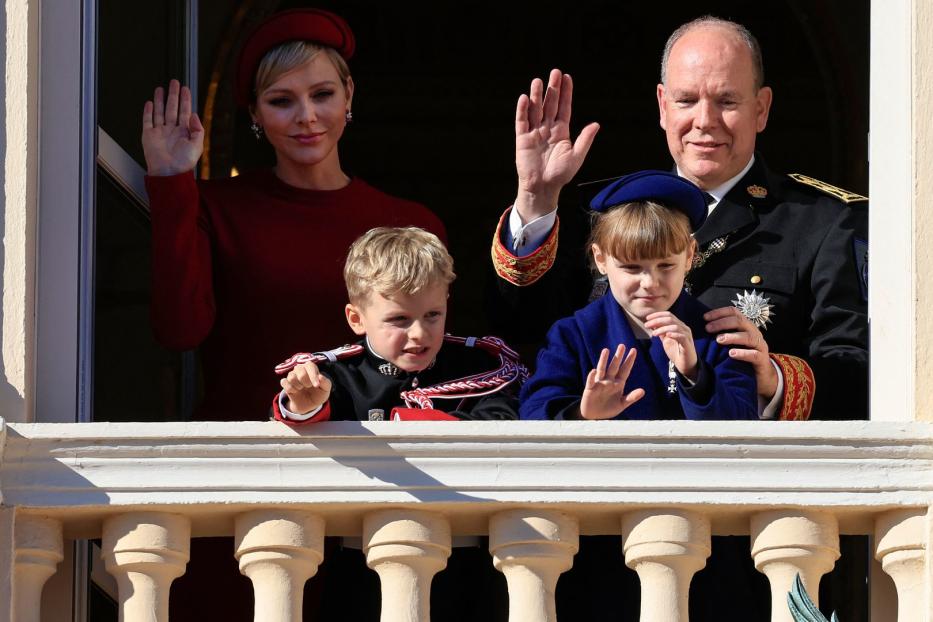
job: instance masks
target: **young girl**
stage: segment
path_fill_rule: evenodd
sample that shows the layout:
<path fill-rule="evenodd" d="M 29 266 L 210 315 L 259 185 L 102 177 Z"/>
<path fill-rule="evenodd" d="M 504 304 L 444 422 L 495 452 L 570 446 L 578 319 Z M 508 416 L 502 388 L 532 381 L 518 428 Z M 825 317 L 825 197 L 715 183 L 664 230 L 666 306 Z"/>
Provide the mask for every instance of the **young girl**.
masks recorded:
<path fill-rule="evenodd" d="M 714 335 L 707 335 L 703 315 L 709 309 L 684 291 L 685 277 L 697 250 L 692 234 L 704 221 L 708 210 L 702 192 L 691 183 L 671 173 L 644 170 L 616 180 L 594 198 L 590 207 L 598 213 L 589 242 L 597 270 L 608 278 L 609 292 L 571 316 L 554 323 L 538 356 L 536 372 L 521 391 L 521 419 L 758 419 L 756 389 L 751 366 L 729 358 L 727 349 L 718 345 Z"/>

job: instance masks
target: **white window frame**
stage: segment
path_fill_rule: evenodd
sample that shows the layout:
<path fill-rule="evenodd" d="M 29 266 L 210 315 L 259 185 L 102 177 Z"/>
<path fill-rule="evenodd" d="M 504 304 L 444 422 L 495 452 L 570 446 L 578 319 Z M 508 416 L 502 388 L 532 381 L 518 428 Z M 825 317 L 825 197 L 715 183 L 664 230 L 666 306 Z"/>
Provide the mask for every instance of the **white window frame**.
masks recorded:
<path fill-rule="evenodd" d="M 914 57 L 913 22 L 916 0 L 887 0 L 872 2 L 870 18 L 870 92 L 869 159 L 870 218 L 869 303 L 871 378 L 870 414 L 873 421 L 910 421 L 914 419 L 915 397 L 915 351 L 916 307 L 914 285 L 915 260 L 913 242 L 914 190 L 913 89 L 912 80 Z"/>
<path fill-rule="evenodd" d="M 93 406 L 93 364 L 95 219 L 97 167 L 98 163 L 136 198 L 145 198 L 141 169 L 123 149 L 96 125 L 97 0 L 41 0 L 39 15 L 39 100 L 40 104 L 37 239 L 35 381 L 32 420 L 42 422 L 90 422 Z M 185 0 L 186 56 L 184 80 L 197 96 L 197 30 L 198 0 Z"/>
<path fill-rule="evenodd" d="M 89 131 L 95 117 L 96 51 L 96 0 L 42 0 L 39 11 L 39 140 L 36 301 L 36 327 L 34 407 L 33 420 L 45 422 L 70 422 L 86 420 L 90 416 L 92 350 L 93 304 L 93 217 L 95 182 L 95 135 Z"/>

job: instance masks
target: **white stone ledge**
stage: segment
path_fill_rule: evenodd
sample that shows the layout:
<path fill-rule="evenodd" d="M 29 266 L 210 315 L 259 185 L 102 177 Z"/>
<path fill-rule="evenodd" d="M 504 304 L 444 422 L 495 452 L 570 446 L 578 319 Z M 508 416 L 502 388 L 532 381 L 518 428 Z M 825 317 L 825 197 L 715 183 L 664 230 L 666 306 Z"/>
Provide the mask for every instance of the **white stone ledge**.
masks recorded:
<path fill-rule="evenodd" d="M 889 509 L 933 505 L 933 425 L 922 423 L 840 422 L 443 422 L 323 423 L 296 430 L 274 422 L 125 424 L 8 424 L 4 433 L 0 419 L 0 492 L 3 504 L 90 521 L 127 509 L 167 509 L 231 518 L 235 511 L 260 505 L 304 506 L 356 529 L 357 513 L 388 505 L 432 505 L 450 515 L 454 531 L 465 532 L 482 523 L 477 517 L 509 507 L 559 505 L 580 514 L 582 532 L 597 532 L 621 511 L 646 505 L 691 507 L 711 515 L 717 532 L 742 530 L 743 518 L 753 511 L 776 506 L 830 509 L 839 516 L 843 530 L 868 530 L 870 515 Z"/>

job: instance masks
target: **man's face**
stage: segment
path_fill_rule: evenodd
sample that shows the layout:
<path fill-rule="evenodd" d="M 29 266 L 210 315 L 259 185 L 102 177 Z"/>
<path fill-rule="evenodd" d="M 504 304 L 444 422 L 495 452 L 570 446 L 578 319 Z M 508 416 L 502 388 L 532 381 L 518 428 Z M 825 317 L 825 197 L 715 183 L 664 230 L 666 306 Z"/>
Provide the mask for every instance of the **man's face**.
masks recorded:
<path fill-rule="evenodd" d="M 737 35 L 721 27 L 701 26 L 682 36 L 673 46 L 668 61 L 666 82 L 657 86 L 661 128 L 665 130 L 669 149 L 682 175 L 703 189 L 713 189 L 741 172 L 754 154 L 756 135 L 766 127 L 772 96 L 770 88 L 756 89 L 751 51 Z"/>

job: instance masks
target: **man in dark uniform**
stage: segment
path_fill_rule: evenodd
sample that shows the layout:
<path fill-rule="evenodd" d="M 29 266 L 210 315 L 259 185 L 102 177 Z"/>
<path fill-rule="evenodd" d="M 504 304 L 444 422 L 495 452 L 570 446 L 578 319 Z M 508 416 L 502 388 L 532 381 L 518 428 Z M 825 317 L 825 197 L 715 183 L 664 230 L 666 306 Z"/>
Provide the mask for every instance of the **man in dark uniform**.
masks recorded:
<path fill-rule="evenodd" d="M 867 199 L 801 175 L 783 176 L 771 173 L 755 150 L 756 135 L 766 127 L 773 91 L 763 84 L 761 54 L 756 40 L 743 26 L 714 18 L 703 18 L 680 27 L 667 42 L 662 63 L 662 82 L 657 87 L 660 121 L 678 172 L 709 194 L 710 217 L 696 235 L 701 253 L 689 279 L 693 295 L 715 310 L 710 316 L 709 332 L 734 331 L 721 337 L 723 343 L 734 346 L 734 357 L 754 364 L 765 418 L 807 419 L 816 384 L 814 419 L 859 419 L 867 417 L 867 284 L 864 277 L 867 254 Z M 516 158 L 520 186 L 514 205 L 504 215 L 492 250 L 505 308 L 503 329 L 512 342 L 539 340 L 552 322 L 583 306 L 587 277 L 580 246 L 580 226 L 558 231 L 556 208 L 558 194 L 579 168 L 599 128 L 595 123 L 584 128 L 575 143 L 569 138 L 571 76 L 553 70 L 547 86 L 535 79 L 530 95 L 519 98 L 516 120 Z"/>
<path fill-rule="evenodd" d="M 755 150 L 756 135 L 766 128 L 773 93 L 763 82 L 761 51 L 755 38 L 741 25 L 714 18 L 700 18 L 674 31 L 665 47 L 657 96 L 661 124 L 678 173 L 709 194 L 710 216 L 696 235 L 700 255 L 688 278 L 693 295 L 715 310 L 706 315 L 709 332 L 731 331 L 717 338 L 732 347 L 730 355 L 755 365 L 762 418 L 803 419 L 811 416 L 824 419 L 859 419 L 867 417 L 867 199 L 801 175 L 781 176 L 770 171 Z M 553 70 L 547 84 L 535 79 L 529 94 L 519 97 L 516 115 L 516 161 L 519 183 L 515 204 L 503 215 L 491 251 L 499 279 L 502 331 L 512 341 L 542 337 L 550 323 L 582 306 L 587 277 L 582 250 L 586 224 L 572 215 L 557 223 L 557 196 L 579 169 L 600 126 L 590 123 L 573 142 L 569 130 L 573 82 L 569 75 Z M 736 611 L 736 619 L 769 620 L 767 583 L 751 566 L 747 537 L 717 541 L 707 568 L 695 577 L 691 597 L 691 620 L 721 620 L 723 611 Z M 839 582 L 838 573 L 823 585 L 833 584 L 842 619 L 857 619 L 866 602 L 863 571 L 867 558 L 861 549 L 847 563 L 854 580 Z M 589 551 L 601 574 L 624 582 L 621 562 L 605 542 Z M 583 587 L 592 581 L 580 558 L 580 578 L 567 577 Z M 867 550 L 862 539 L 842 543 L 844 559 L 848 543 Z M 587 556 L 585 542 L 578 558 Z"/>

